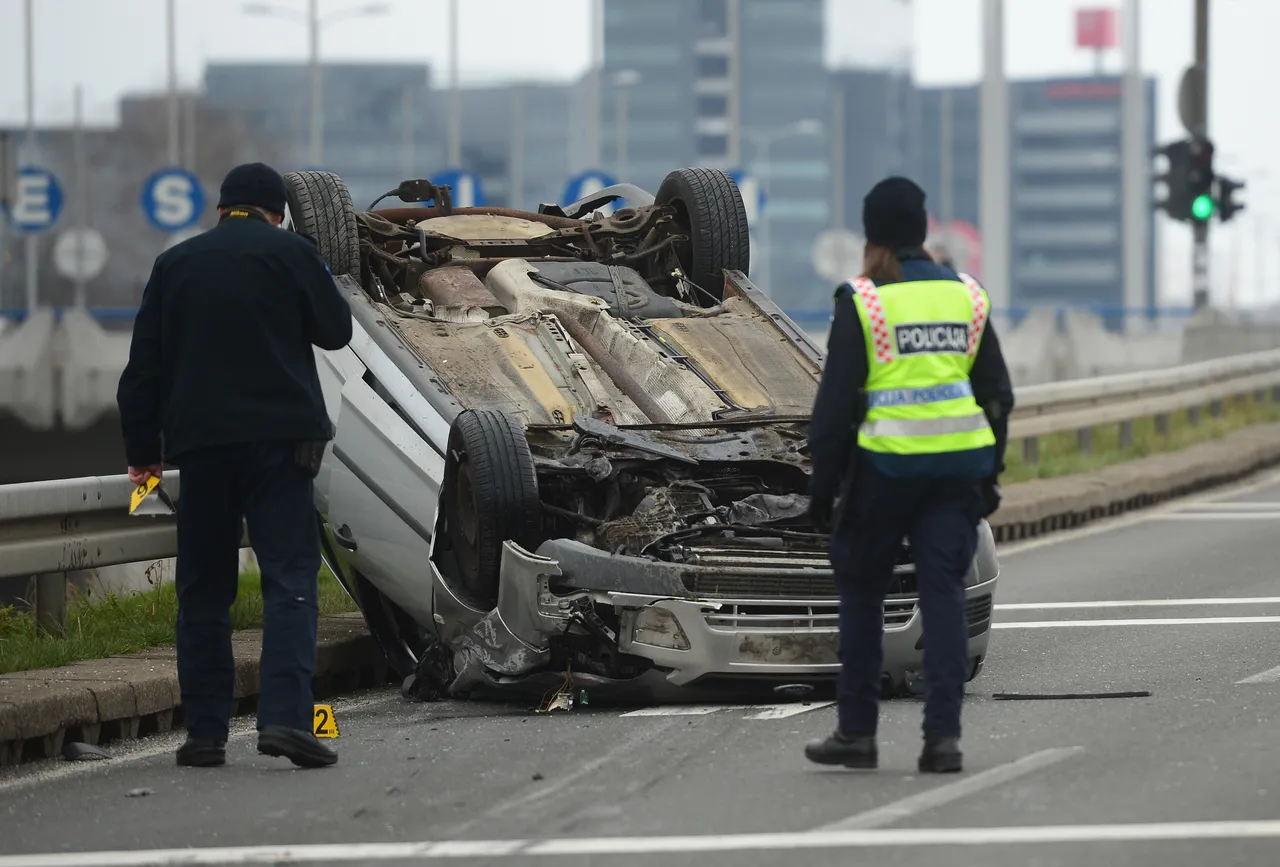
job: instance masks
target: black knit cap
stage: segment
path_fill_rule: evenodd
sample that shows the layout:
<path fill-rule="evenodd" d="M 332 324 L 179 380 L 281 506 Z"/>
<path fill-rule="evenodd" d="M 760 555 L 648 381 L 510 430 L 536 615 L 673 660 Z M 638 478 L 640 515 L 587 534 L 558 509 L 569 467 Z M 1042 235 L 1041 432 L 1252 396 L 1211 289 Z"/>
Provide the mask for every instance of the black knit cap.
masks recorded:
<path fill-rule="evenodd" d="M 237 165 L 225 177 L 221 187 L 218 209 L 236 206 L 256 206 L 277 214 L 283 214 L 286 207 L 285 185 L 282 176 L 270 166 L 260 162 Z"/>
<path fill-rule="evenodd" d="M 865 236 L 869 243 L 894 249 L 922 246 L 927 234 L 927 216 L 925 208 L 925 193 L 917 184 L 904 177 L 890 177 L 876 184 L 864 199 L 863 216 Z"/>

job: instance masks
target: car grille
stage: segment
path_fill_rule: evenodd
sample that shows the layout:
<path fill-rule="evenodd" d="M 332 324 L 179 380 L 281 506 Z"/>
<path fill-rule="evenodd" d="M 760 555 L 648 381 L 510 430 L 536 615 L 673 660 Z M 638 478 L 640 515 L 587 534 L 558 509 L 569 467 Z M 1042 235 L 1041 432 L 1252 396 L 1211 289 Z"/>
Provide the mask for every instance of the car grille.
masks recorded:
<path fill-rule="evenodd" d="M 706 624 L 713 628 L 747 630 L 785 629 L 790 630 L 836 630 L 838 626 L 838 605 L 818 601 L 800 602 L 789 604 L 765 604 L 743 601 L 723 602 L 720 609 L 705 615 Z M 911 620 L 916 608 L 916 598 L 887 597 L 885 601 L 885 628 L 903 627 Z"/>
<path fill-rule="evenodd" d="M 684 572 L 682 578 L 686 590 L 694 597 L 712 599 L 814 599 L 835 598 L 836 593 L 829 560 L 824 552 L 712 546 L 689 546 L 683 550 L 687 563 L 701 568 Z M 890 595 L 914 595 L 916 591 L 914 568 L 909 562 L 900 562 L 895 568 L 895 577 L 888 591 Z"/>
<path fill-rule="evenodd" d="M 979 625 L 991 619 L 993 607 L 993 599 L 989 593 L 966 600 L 966 614 L 967 624 L 971 627 Z"/>

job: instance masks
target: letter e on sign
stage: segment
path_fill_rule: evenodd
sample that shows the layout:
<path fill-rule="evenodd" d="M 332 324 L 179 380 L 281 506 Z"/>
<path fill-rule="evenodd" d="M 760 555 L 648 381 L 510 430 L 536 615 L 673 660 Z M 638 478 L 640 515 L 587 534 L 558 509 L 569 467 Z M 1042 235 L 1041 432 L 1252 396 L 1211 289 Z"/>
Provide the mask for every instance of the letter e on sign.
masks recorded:
<path fill-rule="evenodd" d="M 62 192 L 57 180 L 51 172 L 39 167 L 29 166 L 21 169 L 17 178 L 15 200 L 12 209 L 12 222 L 15 229 L 29 233 L 41 232 L 49 228 L 56 222 L 62 206 Z"/>

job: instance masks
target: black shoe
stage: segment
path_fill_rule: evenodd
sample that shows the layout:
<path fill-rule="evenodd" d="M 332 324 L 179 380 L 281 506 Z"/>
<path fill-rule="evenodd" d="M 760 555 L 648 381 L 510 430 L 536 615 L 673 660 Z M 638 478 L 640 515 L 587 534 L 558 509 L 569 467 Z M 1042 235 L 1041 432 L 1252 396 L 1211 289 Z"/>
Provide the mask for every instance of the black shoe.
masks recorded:
<path fill-rule="evenodd" d="M 268 725 L 259 729 L 258 750 L 260 754 L 276 757 L 286 757 L 299 767 L 316 768 L 332 765 L 338 761 L 337 753 L 321 743 L 311 732 L 282 726 Z"/>
<path fill-rule="evenodd" d="M 176 755 L 177 765 L 191 767 L 217 767 L 225 764 L 225 743 L 206 740 L 194 739 L 189 737 L 177 751 Z"/>
<path fill-rule="evenodd" d="M 878 751 L 875 736 L 846 736 L 837 731 L 824 739 L 812 741 L 805 746 L 805 755 L 811 762 L 827 765 L 842 765 L 849 768 L 869 770 L 876 769 L 878 765 Z"/>
<path fill-rule="evenodd" d="M 918 761 L 918 768 L 921 773 L 957 773 L 963 770 L 963 759 L 958 737 L 946 737 L 934 740 L 926 738 L 924 746 Z"/>

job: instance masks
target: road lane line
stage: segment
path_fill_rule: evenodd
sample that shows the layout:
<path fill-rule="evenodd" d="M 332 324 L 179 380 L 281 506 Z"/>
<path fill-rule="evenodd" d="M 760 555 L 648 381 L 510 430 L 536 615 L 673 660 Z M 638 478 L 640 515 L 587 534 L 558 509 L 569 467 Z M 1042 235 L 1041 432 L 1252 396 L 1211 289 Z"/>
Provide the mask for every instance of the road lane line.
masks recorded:
<path fill-rule="evenodd" d="M 1280 605 L 1280 597 L 1212 597 L 1208 598 L 1190 598 L 1135 600 L 1122 600 L 1066 602 L 1028 603 L 1003 603 L 994 605 L 995 611 L 1038 610 L 1092 609 L 1142 607 L 1178 607 L 1268 605 Z"/>
<path fill-rule="evenodd" d="M 1136 823 L 1132 824 L 887 829 L 680 836 L 573 838 L 538 840 L 479 840 L 281 845 L 20 855 L 0 855 L 0 867 L 170 867 L 174 865 L 217 865 L 410 861 L 436 861 L 486 857 L 496 859 L 511 858 L 608 856 L 843 849 L 1023 846 L 1054 844 L 1100 845 L 1126 843 L 1265 840 L 1280 840 L 1280 820 Z"/>
<path fill-rule="evenodd" d="M 1252 502 L 1246 501 L 1238 502 L 1213 502 L 1193 503 L 1185 506 L 1185 510 L 1222 511 L 1271 511 L 1280 512 L 1280 502 Z"/>
<path fill-rule="evenodd" d="M 852 816 L 837 822 L 817 828 L 817 832 L 868 830 L 882 827 L 1001 785 L 1056 764 L 1083 752 L 1083 747 L 1048 749 L 961 779 Z"/>
<path fill-rule="evenodd" d="M 719 711 L 751 709 L 755 706 L 747 705 L 666 705 L 644 708 L 623 713 L 621 717 L 649 717 L 699 715 L 708 715 Z"/>
<path fill-rule="evenodd" d="M 1222 625 L 1280 623 L 1280 616 L 1242 616 L 1238 617 L 1167 618 L 1111 619 L 1087 620 L 1037 621 L 1012 621 L 992 623 L 991 629 L 1015 630 L 1136 626 Z"/>
<path fill-rule="evenodd" d="M 176 730 L 169 733 L 153 736 L 157 743 L 112 756 L 109 760 L 65 763 L 55 759 L 29 765 L 18 765 L 12 771 L 15 775 L 8 779 L 0 779 L 0 794 L 60 781 L 75 776 L 94 773 L 106 773 L 118 768 L 175 752 L 185 738 L 185 730 Z M 333 702 L 335 712 L 344 715 L 376 708 L 403 699 L 396 693 L 343 703 Z M 251 717 L 233 720 L 228 740 L 229 744 L 256 734 L 256 723 Z M 122 741 L 103 747 L 109 751 L 120 746 Z M 143 742 L 122 742 L 130 745 Z"/>
<path fill-rule="evenodd" d="M 1236 682 L 1236 685 L 1253 684 L 1264 684 L 1280 682 L 1280 666 L 1278 666 L 1243 679 Z"/>
<path fill-rule="evenodd" d="M 762 707 L 759 712 L 745 717 L 746 720 L 776 720 L 783 719 L 834 705 L 834 700 L 814 703 L 796 703 Z"/>
<path fill-rule="evenodd" d="M 1152 516 L 1152 520 L 1183 521 L 1273 521 L 1280 520 L 1280 512 L 1201 512 L 1181 511 Z"/>

